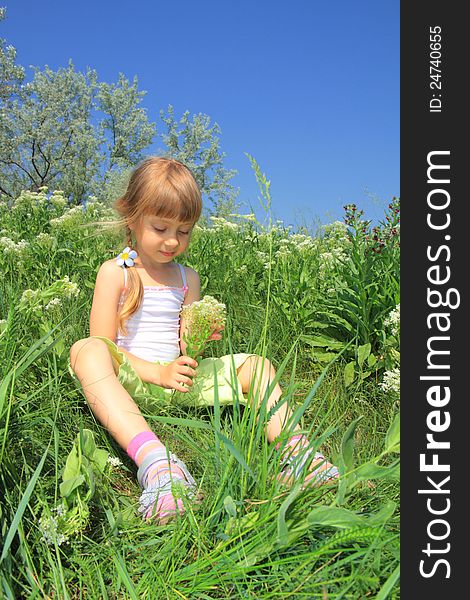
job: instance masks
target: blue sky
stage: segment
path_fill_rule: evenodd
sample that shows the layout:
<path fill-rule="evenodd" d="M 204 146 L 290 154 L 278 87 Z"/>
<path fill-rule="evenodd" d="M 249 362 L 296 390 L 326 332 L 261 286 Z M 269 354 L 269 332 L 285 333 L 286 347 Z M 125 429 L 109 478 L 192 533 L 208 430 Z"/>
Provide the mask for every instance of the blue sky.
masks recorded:
<path fill-rule="evenodd" d="M 177 118 L 185 111 L 208 114 L 221 127 L 221 148 L 226 153 L 225 166 L 239 172 L 231 182 L 240 189 L 241 212 L 248 212 L 251 205 L 260 216 L 257 184 L 245 152 L 253 155 L 271 182 L 273 215 L 288 224 L 327 222 L 342 218 L 344 203 L 356 202 L 374 220 L 380 219 L 392 196 L 399 196 L 399 0 L 318 2 L 314 0 L 217 2 L 209 0 L 171 2 L 158 0 L 131 3 L 120 0 L 81 1 L 74 3 L 59 1 L 4 0 L 8 18 L 0 24 L 0 35 L 17 49 L 17 61 L 24 66 L 66 67 L 71 58 L 77 70 L 96 69 L 100 81 L 116 82 L 121 71 L 130 81 L 137 74 L 140 89 L 148 91 L 142 103 L 152 121 L 159 123 L 159 110 L 173 104 Z"/>

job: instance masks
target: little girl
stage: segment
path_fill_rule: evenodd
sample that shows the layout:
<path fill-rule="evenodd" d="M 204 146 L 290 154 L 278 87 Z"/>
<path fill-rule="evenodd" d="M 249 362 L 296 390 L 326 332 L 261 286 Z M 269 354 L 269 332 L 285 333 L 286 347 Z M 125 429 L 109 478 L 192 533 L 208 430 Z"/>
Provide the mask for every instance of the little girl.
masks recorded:
<path fill-rule="evenodd" d="M 175 389 L 185 395 L 193 387 L 200 404 L 213 405 L 215 368 L 220 405 L 232 402 L 235 393 L 243 400 L 246 393 L 255 410 L 276 373 L 268 360 L 252 354 L 239 354 L 197 361 L 185 355 L 185 321 L 180 315 L 182 306 L 200 300 L 200 282 L 197 272 L 174 261 L 187 250 L 193 228 L 201 214 L 202 204 L 200 190 L 190 170 L 178 160 L 150 156 L 132 172 L 125 194 L 114 203 L 125 229 L 128 247 L 116 258 L 102 263 L 97 275 L 90 318 L 90 337 L 74 342 L 70 352 L 70 373 L 79 380 L 88 404 L 96 417 L 136 464 L 138 480 L 143 490 L 139 510 L 145 519 L 152 517 L 164 524 L 174 513 L 184 511 L 182 500 L 174 497 L 172 484 L 178 482 L 192 498 L 197 487 L 185 464 L 166 448 L 143 417 L 136 403 L 140 396 L 169 397 Z M 281 458 L 284 480 L 288 484 L 294 480 L 307 462 L 311 462 L 306 480 L 318 484 L 338 477 L 338 471 L 318 453 L 312 456 L 307 437 L 299 433 L 298 425 L 291 433 Z M 266 425 L 267 440 L 274 442 L 292 414 L 283 402 Z M 280 400 L 282 390 L 276 383 L 267 401 L 268 412 Z M 221 339 L 221 328 L 208 337 L 213 340 Z M 234 366 L 237 382 L 233 385 L 231 373 Z"/>

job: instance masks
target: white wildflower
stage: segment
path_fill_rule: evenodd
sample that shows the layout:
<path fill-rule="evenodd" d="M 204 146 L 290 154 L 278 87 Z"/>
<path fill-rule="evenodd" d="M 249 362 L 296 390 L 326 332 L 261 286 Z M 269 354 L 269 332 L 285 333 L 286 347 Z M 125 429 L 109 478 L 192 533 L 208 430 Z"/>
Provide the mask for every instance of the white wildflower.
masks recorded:
<path fill-rule="evenodd" d="M 111 466 L 116 468 L 122 466 L 123 464 L 121 460 L 118 457 L 108 456 L 107 461 Z"/>
<path fill-rule="evenodd" d="M 61 280 L 63 283 L 63 290 L 65 294 L 66 297 L 70 298 L 75 297 L 79 295 L 80 290 L 77 284 L 73 282 L 71 282 L 68 276 L 66 276 Z"/>
<path fill-rule="evenodd" d="M 400 368 L 395 368 L 391 370 L 384 372 L 383 381 L 379 383 L 379 387 L 385 391 L 389 391 L 397 393 L 399 396 L 400 392 Z"/>
<path fill-rule="evenodd" d="M 65 516 L 66 512 L 65 506 L 63 504 L 59 504 L 53 509 L 59 517 L 64 516 Z"/>
<path fill-rule="evenodd" d="M 279 259 L 287 258 L 291 255 L 291 251 L 290 250 L 287 246 L 283 245 L 275 252 L 275 257 Z"/>
<path fill-rule="evenodd" d="M 221 217 L 211 216 L 210 219 L 212 221 L 213 225 L 213 229 L 226 229 L 236 231 L 240 230 L 239 229 L 239 225 L 235 223 L 226 220 L 225 218 Z"/>
<path fill-rule="evenodd" d="M 0 237 L 0 251 L 3 250 L 4 255 L 9 255 L 17 259 L 21 259 L 25 257 L 28 253 L 30 245 L 27 241 L 23 240 L 15 242 L 8 237 Z"/>
<path fill-rule="evenodd" d="M 40 290 L 36 290 L 28 289 L 23 292 L 23 293 L 20 300 L 20 304 L 25 305 L 32 304 L 36 301 L 37 301 L 41 294 Z"/>
<path fill-rule="evenodd" d="M 51 219 L 50 222 L 51 227 L 55 229 L 64 227 L 71 226 L 83 220 L 83 206 L 75 206 L 69 209 L 65 212 L 59 217 Z"/>
<path fill-rule="evenodd" d="M 391 311 L 388 316 L 384 321 L 384 326 L 389 327 L 391 332 L 393 336 L 398 336 L 400 332 L 400 302 L 396 307 L 396 308 Z"/>
<path fill-rule="evenodd" d="M 182 316 L 185 320 L 187 328 L 187 333 L 184 338 L 187 345 L 186 351 L 188 355 L 194 358 L 202 353 L 210 335 L 215 332 L 220 330 L 224 327 L 226 319 L 226 308 L 225 304 L 221 303 L 212 296 L 206 295 L 202 300 L 194 302 L 189 305 L 183 306 L 182 312 Z"/>
<path fill-rule="evenodd" d="M 47 517 L 42 517 L 39 521 L 39 528 L 42 534 L 41 540 L 45 542 L 49 545 L 53 545 L 55 543 L 60 546 L 63 543 L 67 542 L 68 537 L 59 531 L 59 525 L 57 517 L 53 516 L 49 516 Z"/>
<path fill-rule="evenodd" d="M 37 236 L 36 240 L 38 244 L 42 247 L 46 249 L 51 249 L 53 245 L 54 241 L 54 239 L 50 234 L 43 232 L 42 232 Z"/>
<path fill-rule="evenodd" d="M 51 299 L 47 305 L 45 306 L 45 310 L 47 311 L 51 310 L 55 307 L 61 306 L 61 301 L 59 298 L 55 297 L 56 298 Z"/>

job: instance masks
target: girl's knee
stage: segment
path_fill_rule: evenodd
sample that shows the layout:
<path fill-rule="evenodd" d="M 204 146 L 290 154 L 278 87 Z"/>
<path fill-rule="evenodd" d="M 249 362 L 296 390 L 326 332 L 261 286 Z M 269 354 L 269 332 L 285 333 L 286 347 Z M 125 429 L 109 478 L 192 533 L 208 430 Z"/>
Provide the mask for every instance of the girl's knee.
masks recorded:
<path fill-rule="evenodd" d="M 71 346 L 70 351 L 70 359 L 72 368 L 75 370 L 75 366 L 80 357 L 86 356 L 89 357 L 91 353 L 97 349 L 102 350 L 104 347 L 107 351 L 107 346 L 103 340 L 91 337 L 81 339 L 76 342 Z"/>
<path fill-rule="evenodd" d="M 250 355 L 244 364 L 247 364 L 253 374 L 256 373 L 267 373 L 265 372 L 274 373 L 274 368 L 272 364 L 268 358 L 262 357 L 258 355 Z"/>

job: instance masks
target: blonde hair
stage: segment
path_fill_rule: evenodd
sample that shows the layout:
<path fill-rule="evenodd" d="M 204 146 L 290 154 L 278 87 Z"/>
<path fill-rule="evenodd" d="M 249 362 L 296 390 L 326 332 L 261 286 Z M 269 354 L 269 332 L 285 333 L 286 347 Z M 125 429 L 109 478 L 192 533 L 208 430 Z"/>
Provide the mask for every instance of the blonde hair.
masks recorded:
<path fill-rule="evenodd" d="M 174 159 L 155 156 L 151 156 L 142 161 L 131 174 L 125 193 L 113 203 L 113 207 L 121 217 L 120 225 L 125 229 L 127 245 L 132 248 L 132 233 L 129 226 L 135 224 L 144 216 L 149 214 L 162 218 L 193 224 L 199 219 L 202 209 L 202 201 L 200 189 L 191 171 L 182 163 Z M 144 290 L 143 285 L 139 276 L 133 267 L 126 267 L 128 276 L 127 281 L 127 289 L 124 300 L 118 312 L 118 330 L 127 335 L 125 323 L 138 309 L 142 303 Z"/>

